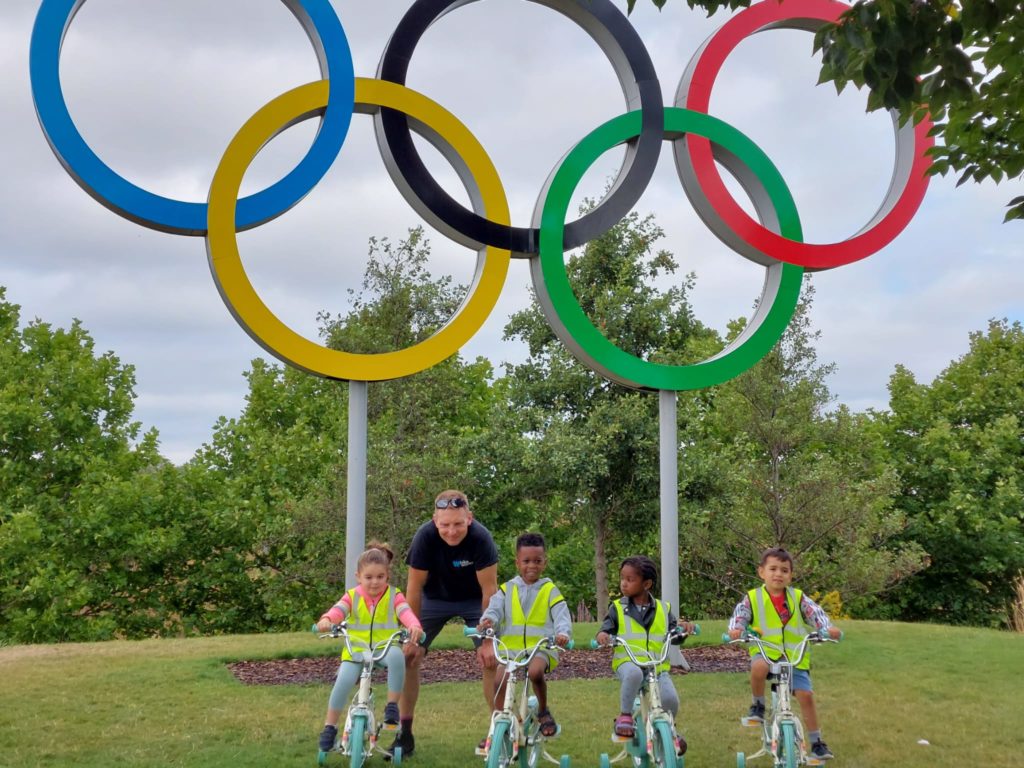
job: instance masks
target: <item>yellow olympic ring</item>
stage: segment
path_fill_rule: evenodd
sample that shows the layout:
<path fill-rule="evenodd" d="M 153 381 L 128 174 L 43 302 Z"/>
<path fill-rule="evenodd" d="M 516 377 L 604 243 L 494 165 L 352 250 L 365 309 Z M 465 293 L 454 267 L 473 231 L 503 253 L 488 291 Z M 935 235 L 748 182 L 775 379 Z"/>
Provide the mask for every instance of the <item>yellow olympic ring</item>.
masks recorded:
<path fill-rule="evenodd" d="M 511 256 L 510 251 L 487 246 L 478 253 L 477 279 L 466 299 L 450 320 L 432 336 L 406 349 L 378 354 L 357 354 L 327 348 L 294 332 L 273 314 L 256 293 L 243 267 L 236 238 L 236 206 L 243 176 L 261 148 L 278 134 L 295 123 L 321 115 L 328 104 L 329 82 L 325 80 L 301 86 L 276 97 L 249 119 L 232 140 L 217 169 L 211 187 L 208 204 L 207 251 L 213 278 L 228 308 L 247 333 L 268 352 L 305 371 L 334 379 L 375 381 L 398 378 L 425 370 L 457 352 L 481 327 L 495 305 L 504 284 Z M 402 85 L 373 79 L 355 78 L 356 111 L 371 115 L 384 106 L 408 114 L 414 128 L 431 142 L 445 141 L 461 160 L 477 188 L 468 192 L 483 210 L 478 213 L 500 224 L 510 224 L 508 203 L 498 173 L 482 146 L 464 125 L 437 103 Z"/>

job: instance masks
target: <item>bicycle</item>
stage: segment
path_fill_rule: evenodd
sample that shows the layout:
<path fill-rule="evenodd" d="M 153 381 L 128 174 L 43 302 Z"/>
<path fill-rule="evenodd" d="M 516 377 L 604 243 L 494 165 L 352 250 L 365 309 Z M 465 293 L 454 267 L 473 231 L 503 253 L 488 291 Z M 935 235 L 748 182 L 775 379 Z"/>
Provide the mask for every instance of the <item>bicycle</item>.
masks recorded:
<path fill-rule="evenodd" d="M 732 644 L 755 642 L 762 656 L 769 662 L 769 681 L 771 685 L 771 699 L 770 708 L 761 724 L 762 748 L 748 757 L 742 752 L 737 752 L 737 768 L 745 768 L 747 759 L 753 759 L 771 754 L 774 768 L 795 768 L 802 765 L 819 766 L 825 763 L 807 752 L 803 724 L 791 708 L 791 684 L 794 670 L 802 661 L 810 643 L 839 642 L 816 631 L 808 633 L 794 649 L 796 659 L 791 661 L 783 648 L 776 644 L 762 639 L 758 634 L 748 628 L 740 637 L 734 640 L 723 634 L 723 641 Z M 766 649 L 781 653 L 779 661 L 770 661 Z"/>
<path fill-rule="evenodd" d="M 485 746 L 485 768 L 506 768 L 518 760 L 520 768 L 536 768 L 542 758 L 563 768 L 572 768 L 568 754 L 556 759 L 545 749 L 546 736 L 542 733 L 538 717 L 538 703 L 536 697 L 529 694 L 529 685 L 523 685 L 521 694 L 518 690 L 524 672 L 538 651 L 558 649 L 554 637 L 542 637 L 530 648 L 512 652 L 491 628 L 479 633 L 474 627 L 465 627 L 464 636 L 492 640 L 497 662 L 505 667 L 505 695 L 502 709 L 493 712 Z M 574 645 L 571 640 L 565 648 L 572 649 Z M 562 731 L 559 725 L 556 736 Z"/>
<path fill-rule="evenodd" d="M 367 651 L 353 650 L 348 634 L 347 626 L 345 622 L 331 626 L 330 632 L 319 634 L 319 638 L 343 639 L 353 660 L 362 660 L 362 668 L 358 686 L 347 711 L 344 728 L 340 731 L 332 750 L 318 752 L 318 765 L 325 765 L 329 752 L 336 751 L 350 758 L 350 768 L 361 768 L 365 760 L 371 757 L 375 751 L 387 756 L 395 766 L 400 765 L 402 759 L 401 748 L 396 746 L 393 755 L 377 744 L 381 730 L 393 732 L 398 730 L 398 726 L 387 726 L 383 723 L 377 724 L 374 712 L 373 693 L 371 681 L 372 672 L 376 664 L 380 662 L 396 642 L 403 643 L 407 641 L 408 635 L 405 629 L 397 630 L 385 640 L 376 643 Z M 314 624 L 312 630 L 315 634 L 318 628 Z"/>
<path fill-rule="evenodd" d="M 683 756 L 677 753 L 678 736 L 673 715 L 662 706 L 657 667 L 666 662 L 673 639 L 683 640 L 690 635 L 700 635 L 700 625 L 694 625 L 694 631 L 689 633 L 679 627 L 669 631 L 665 636 L 661 652 L 656 656 L 646 654 L 646 658 L 641 661 L 627 641 L 613 635 L 607 647 L 623 646 L 630 661 L 640 667 L 644 674 L 640 692 L 633 706 L 634 735 L 630 737 L 617 736 L 613 731 L 612 743 L 624 743 L 622 751 L 612 759 L 607 753 L 600 754 L 600 768 L 605 768 L 630 757 L 634 768 L 647 768 L 652 765 L 658 768 L 682 768 L 685 762 Z M 601 646 L 596 639 L 591 641 L 591 647 L 595 649 Z"/>

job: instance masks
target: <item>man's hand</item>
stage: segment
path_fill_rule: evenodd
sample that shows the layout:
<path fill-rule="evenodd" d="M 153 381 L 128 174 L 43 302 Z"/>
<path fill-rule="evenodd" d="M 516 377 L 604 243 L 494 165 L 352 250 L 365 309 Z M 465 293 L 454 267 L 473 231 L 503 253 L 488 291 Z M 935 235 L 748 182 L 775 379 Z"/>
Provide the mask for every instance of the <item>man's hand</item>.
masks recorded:
<path fill-rule="evenodd" d="M 568 644 L 570 637 L 564 634 L 559 633 L 561 634 L 556 635 L 555 640 L 556 645 L 564 649 Z"/>
<path fill-rule="evenodd" d="M 736 628 L 728 630 L 728 635 L 732 641 L 740 638 L 743 633 L 743 629 Z"/>
<path fill-rule="evenodd" d="M 477 650 L 477 658 L 482 668 L 487 669 L 494 669 L 498 666 L 492 641 L 484 641 Z"/>
<path fill-rule="evenodd" d="M 829 637 L 833 640 L 839 640 L 842 635 L 842 631 L 837 627 L 833 625 L 828 628 L 828 633 Z"/>
<path fill-rule="evenodd" d="M 610 635 L 606 632 L 601 631 L 597 634 L 595 639 L 599 645 L 608 645 L 610 641 Z"/>

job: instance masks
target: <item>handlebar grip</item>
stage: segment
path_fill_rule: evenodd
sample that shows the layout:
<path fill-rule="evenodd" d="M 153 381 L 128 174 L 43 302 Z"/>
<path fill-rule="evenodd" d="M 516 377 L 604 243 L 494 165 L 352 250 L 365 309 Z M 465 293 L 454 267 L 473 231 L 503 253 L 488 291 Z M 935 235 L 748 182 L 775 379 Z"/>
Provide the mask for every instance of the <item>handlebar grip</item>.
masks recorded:
<path fill-rule="evenodd" d="M 478 634 L 476 627 L 465 626 L 463 630 L 463 635 L 467 637 L 473 636 Z"/>
<path fill-rule="evenodd" d="M 310 631 L 311 633 L 316 634 L 319 632 L 317 623 L 315 623 L 311 626 Z"/>
<path fill-rule="evenodd" d="M 597 640 L 595 639 L 591 639 L 590 644 L 590 648 L 593 649 L 598 649 L 600 646 Z"/>
<path fill-rule="evenodd" d="M 572 639 L 570 639 L 566 646 L 566 650 L 573 650 L 575 646 L 575 641 Z"/>
<path fill-rule="evenodd" d="M 732 640 L 727 632 L 726 632 L 722 634 L 721 639 L 723 643 L 728 643 L 732 642 Z"/>
<path fill-rule="evenodd" d="M 843 640 L 845 636 L 845 632 L 841 630 L 840 629 L 840 634 L 839 638 L 837 638 L 836 642 L 839 642 Z"/>
<path fill-rule="evenodd" d="M 695 623 L 694 626 L 693 632 L 691 634 L 695 636 L 699 636 L 701 633 L 701 629 L 700 625 Z"/>

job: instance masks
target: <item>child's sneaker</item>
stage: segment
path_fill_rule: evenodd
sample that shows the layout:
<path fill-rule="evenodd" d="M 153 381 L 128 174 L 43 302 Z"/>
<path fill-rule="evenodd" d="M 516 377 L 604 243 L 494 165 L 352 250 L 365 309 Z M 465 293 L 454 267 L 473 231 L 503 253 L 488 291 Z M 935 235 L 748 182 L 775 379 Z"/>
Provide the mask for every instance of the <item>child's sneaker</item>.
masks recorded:
<path fill-rule="evenodd" d="M 754 702 L 751 706 L 746 716 L 741 719 L 742 724 L 746 726 L 756 726 L 764 723 L 765 707 L 764 703 Z"/>
<path fill-rule="evenodd" d="M 387 702 L 384 711 L 383 724 L 390 728 L 397 728 L 399 725 L 400 716 L 398 704 L 397 702 Z"/>
<path fill-rule="evenodd" d="M 338 731 L 337 727 L 332 725 L 325 725 L 319 737 L 319 750 L 323 752 L 331 751 L 334 747 Z"/>
<path fill-rule="evenodd" d="M 811 746 L 811 753 L 817 760 L 828 760 L 833 758 L 834 756 L 824 741 L 818 740 Z"/>

